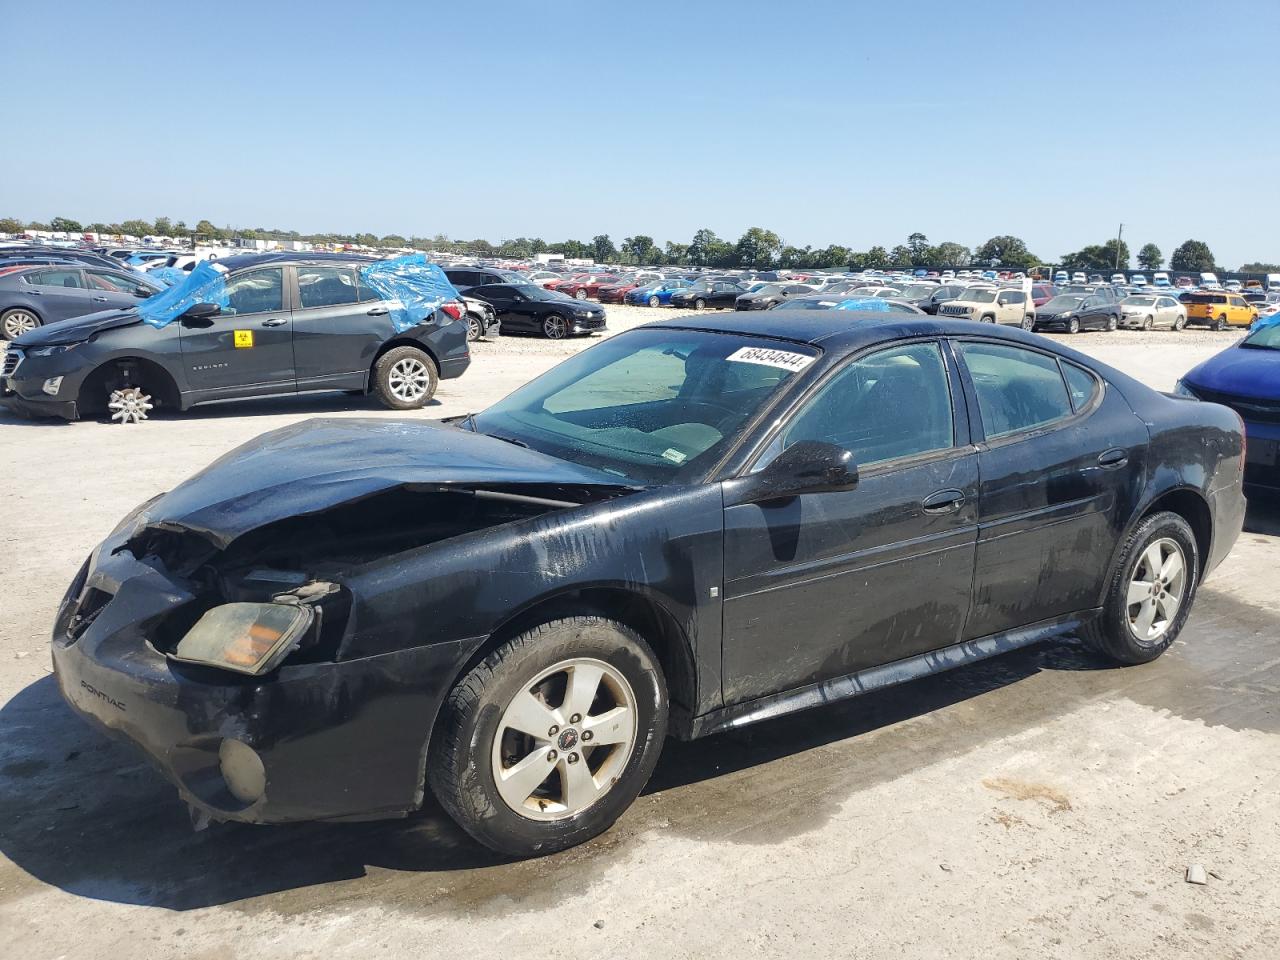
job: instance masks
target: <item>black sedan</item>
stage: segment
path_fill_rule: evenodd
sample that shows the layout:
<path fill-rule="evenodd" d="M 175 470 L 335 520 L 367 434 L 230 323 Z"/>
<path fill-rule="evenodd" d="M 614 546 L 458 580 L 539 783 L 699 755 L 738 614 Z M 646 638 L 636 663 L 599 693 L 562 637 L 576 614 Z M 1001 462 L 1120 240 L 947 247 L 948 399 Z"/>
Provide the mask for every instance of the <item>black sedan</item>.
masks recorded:
<path fill-rule="evenodd" d="M 801 297 L 815 293 L 814 287 L 802 284 L 766 284 L 757 289 L 736 296 L 734 303 L 735 310 L 761 310 L 772 309 L 794 297 Z"/>
<path fill-rule="evenodd" d="M 747 292 L 746 288 L 738 283 L 724 280 L 700 280 L 689 287 L 674 293 L 671 298 L 671 305 L 678 308 L 700 310 L 708 307 L 723 308 L 733 308 L 738 298 Z"/>
<path fill-rule="evenodd" d="M 0 260 L 0 339 L 12 340 L 43 325 L 102 311 L 130 307 L 162 290 L 161 285 L 125 269 L 86 266 L 76 261 L 50 261 L 9 266 Z"/>
<path fill-rule="evenodd" d="M 1162 395 L 1095 360 L 1022 331 L 926 317 L 783 310 L 648 324 L 581 351 L 487 410 L 450 422 L 317 419 L 265 434 L 125 517 L 76 574 L 55 616 L 52 659 L 62 694 L 78 713 L 143 747 L 200 818 L 255 822 L 393 816 L 421 807 L 428 789 L 463 827 L 488 847 L 518 856 L 551 852 L 600 834 L 631 804 L 651 774 L 666 737 L 695 738 L 871 691 L 1068 633 L 1120 664 L 1154 661 L 1181 633 L 1201 581 L 1229 552 L 1243 524 L 1241 423 L 1227 407 Z"/>
<path fill-rule="evenodd" d="M 1035 311 L 1034 330 L 1058 330 L 1074 334 L 1083 330 L 1116 330 L 1121 313 L 1119 302 L 1102 294 L 1062 294 L 1051 299 Z"/>
<path fill-rule="evenodd" d="M 0 399 L 27 414 L 73 419 L 106 415 L 121 423 L 142 421 L 155 406 L 181 411 L 206 401 L 327 390 L 374 393 L 385 406 L 403 410 L 419 408 L 431 399 L 439 380 L 461 376 L 470 362 L 464 304 L 449 300 L 408 329 L 398 330 L 391 306 L 363 281 L 358 268 L 375 261 L 338 255 L 296 254 L 258 254 L 227 258 L 218 262 L 225 271 L 225 306 L 201 301 L 161 328 L 146 324 L 136 306 L 92 313 L 23 333 L 8 347 L 0 374 Z M 94 270 L 58 267 L 59 273 L 92 275 Z M 128 293 L 123 298 L 136 305 L 138 300 Z"/>
<path fill-rule="evenodd" d="M 597 333 L 606 329 L 606 312 L 603 306 L 587 303 L 534 284 L 487 284 L 467 288 L 467 296 L 484 301 L 493 307 L 503 333 L 525 332 L 540 333 L 550 339 L 560 339 L 573 335 Z"/>

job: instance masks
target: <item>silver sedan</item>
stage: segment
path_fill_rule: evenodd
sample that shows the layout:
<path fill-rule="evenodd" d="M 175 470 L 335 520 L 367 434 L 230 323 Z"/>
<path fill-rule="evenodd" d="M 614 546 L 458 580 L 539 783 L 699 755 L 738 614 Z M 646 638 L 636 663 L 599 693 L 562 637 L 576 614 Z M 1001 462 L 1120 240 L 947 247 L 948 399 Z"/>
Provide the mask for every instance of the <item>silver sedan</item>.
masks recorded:
<path fill-rule="evenodd" d="M 1121 314 L 1119 326 L 1123 328 L 1150 330 L 1156 328 L 1166 328 L 1180 331 L 1185 325 L 1187 317 L 1186 308 L 1177 300 L 1171 296 L 1138 294 L 1126 297 L 1120 302 Z"/>

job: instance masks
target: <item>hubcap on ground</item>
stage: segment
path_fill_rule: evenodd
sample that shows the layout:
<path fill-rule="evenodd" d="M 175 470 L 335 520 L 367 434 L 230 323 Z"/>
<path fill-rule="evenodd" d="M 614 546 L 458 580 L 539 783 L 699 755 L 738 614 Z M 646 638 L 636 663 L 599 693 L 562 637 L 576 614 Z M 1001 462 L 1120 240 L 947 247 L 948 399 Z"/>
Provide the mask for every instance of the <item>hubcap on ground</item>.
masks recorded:
<path fill-rule="evenodd" d="M 18 310 L 11 313 L 5 318 L 3 331 L 6 339 L 12 340 L 25 333 L 37 328 L 39 324 L 35 316 L 29 312 Z"/>
<path fill-rule="evenodd" d="M 425 396 L 430 384 L 430 375 L 424 361 L 413 358 L 404 358 L 394 364 L 389 372 L 388 386 L 392 394 L 400 400 L 410 402 L 418 400 Z"/>
<path fill-rule="evenodd" d="M 591 658 L 564 660 L 540 674 L 511 700 L 499 721 L 491 752 L 492 776 L 502 799 L 514 812 L 534 820 L 551 821 L 573 816 L 606 795 L 627 765 L 634 746 L 636 726 L 636 697 L 622 673 L 606 662 Z"/>
<path fill-rule="evenodd" d="M 148 418 L 148 413 L 153 407 L 150 395 L 144 394 L 140 388 L 136 387 L 113 390 L 108 401 L 108 407 L 111 412 L 111 419 L 122 424 L 133 422 L 140 422 Z"/>
<path fill-rule="evenodd" d="M 1136 563 L 1127 592 L 1126 609 L 1130 630 L 1139 642 L 1149 644 L 1159 640 L 1170 628 L 1180 608 L 1186 588 L 1186 560 L 1181 546 L 1172 539 L 1162 538 L 1149 545 L 1143 552 Z"/>

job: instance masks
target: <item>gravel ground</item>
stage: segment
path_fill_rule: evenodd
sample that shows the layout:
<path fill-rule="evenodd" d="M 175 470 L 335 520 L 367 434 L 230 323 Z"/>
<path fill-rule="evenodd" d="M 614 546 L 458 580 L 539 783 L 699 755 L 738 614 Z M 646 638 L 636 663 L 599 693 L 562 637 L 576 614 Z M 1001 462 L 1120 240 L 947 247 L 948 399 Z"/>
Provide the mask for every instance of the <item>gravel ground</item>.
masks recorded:
<path fill-rule="evenodd" d="M 1108 669 L 1071 642 L 1047 644 L 936 678 L 690 744 L 669 743 L 650 788 L 613 831 L 580 849 L 526 863 L 505 863 L 477 848 L 434 808 L 402 822 L 269 828 L 225 826 L 194 834 L 173 792 L 131 751 L 101 737 L 65 710 L 48 673 L 47 633 L 59 596 L 85 554 L 127 510 L 259 432 L 314 416 L 394 417 L 371 402 L 330 395 L 220 404 L 135 427 L 25 422 L 0 413 L 0 486 L 7 496 L 0 545 L 6 587 L 0 595 L 0 924 L 6 957 L 163 958 L 514 957 L 546 952 L 617 957 L 852 956 L 898 958 L 1274 958 L 1280 937 L 1280 707 L 1280 596 L 1273 585 L 1280 558 L 1280 505 L 1255 500 L 1238 547 L 1202 590 L 1182 640 L 1156 664 Z M 480 408 L 595 339 L 553 343 L 523 336 L 476 344 L 474 367 L 418 416 L 443 416 Z M 1080 334 L 1060 338 L 1161 388 L 1239 335 L 1198 332 Z M 610 307 L 611 333 L 672 312 Z M 1183 870 L 1194 861 L 1210 871 L 1205 887 L 1184 883 Z"/>

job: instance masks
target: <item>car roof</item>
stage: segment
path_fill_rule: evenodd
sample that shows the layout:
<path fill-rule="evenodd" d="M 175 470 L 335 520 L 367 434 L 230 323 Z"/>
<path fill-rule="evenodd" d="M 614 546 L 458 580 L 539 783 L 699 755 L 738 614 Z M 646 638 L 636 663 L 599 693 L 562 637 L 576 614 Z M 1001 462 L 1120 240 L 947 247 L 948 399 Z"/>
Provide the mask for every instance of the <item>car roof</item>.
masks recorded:
<path fill-rule="evenodd" d="M 379 258 L 347 253 L 328 253 L 297 251 L 232 255 L 212 261 L 231 271 L 273 263 L 353 262 L 374 262 Z"/>
<path fill-rule="evenodd" d="M 1045 339 L 1015 327 L 986 324 L 980 326 L 969 320 L 953 320 L 921 314 L 850 311 L 791 310 L 779 308 L 760 312 L 737 311 L 716 316 L 686 316 L 647 324 L 638 329 L 667 327 L 775 338 L 843 352 L 886 341 L 923 336 L 953 336 L 976 335 L 1041 346 L 1045 345 Z"/>

